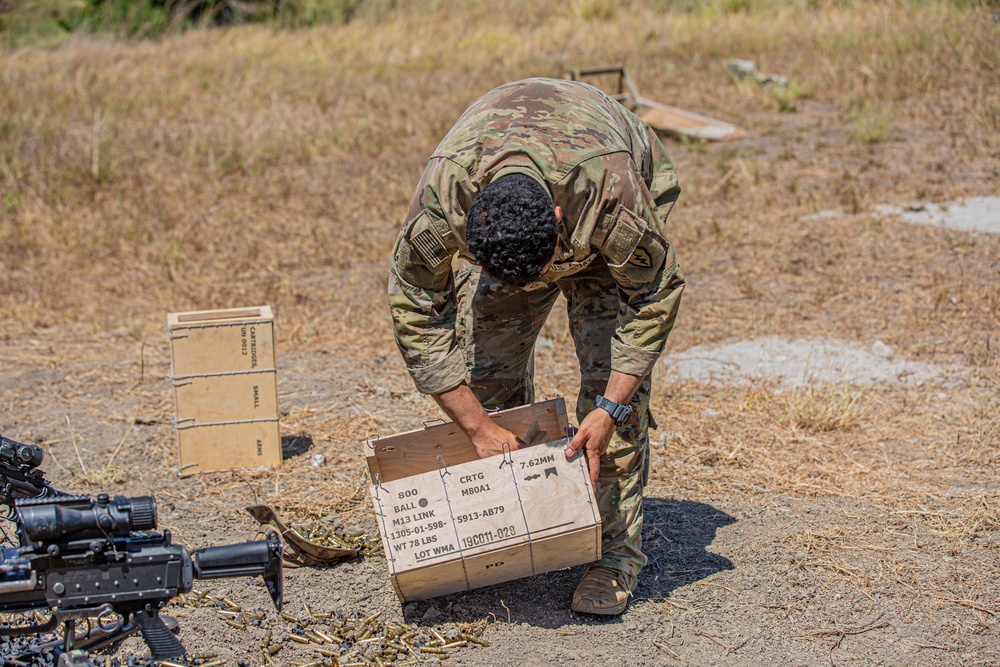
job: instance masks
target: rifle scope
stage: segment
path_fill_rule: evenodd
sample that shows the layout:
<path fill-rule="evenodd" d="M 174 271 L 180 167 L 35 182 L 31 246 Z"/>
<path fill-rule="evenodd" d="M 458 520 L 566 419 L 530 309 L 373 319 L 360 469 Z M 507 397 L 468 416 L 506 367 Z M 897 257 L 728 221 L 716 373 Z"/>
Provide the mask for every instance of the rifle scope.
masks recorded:
<path fill-rule="evenodd" d="M 156 529 L 156 507 L 154 496 L 140 496 L 129 498 L 122 496 L 111 498 L 106 494 L 98 494 L 96 501 L 87 496 L 72 496 L 18 500 L 16 504 L 21 531 L 32 542 L 47 542 L 116 537 L 127 537 L 134 531 L 145 531 Z"/>
<path fill-rule="evenodd" d="M 41 465 L 44 455 L 43 450 L 36 445 L 20 443 L 0 435 L 0 460 L 19 466 L 25 465 L 33 468 Z"/>

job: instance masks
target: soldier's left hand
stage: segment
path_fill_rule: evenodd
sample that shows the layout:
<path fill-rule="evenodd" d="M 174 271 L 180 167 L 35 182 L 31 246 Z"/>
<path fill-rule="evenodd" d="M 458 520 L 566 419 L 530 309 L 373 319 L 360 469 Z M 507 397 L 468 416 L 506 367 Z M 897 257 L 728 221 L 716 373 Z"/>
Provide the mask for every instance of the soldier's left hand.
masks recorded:
<path fill-rule="evenodd" d="M 596 486 L 600 467 L 600 458 L 607 451 L 611 438 L 615 431 L 615 423 L 609 413 L 601 409 L 595 409 L 588 414 L 581 424 L 565 451 L 566 458 L 570 458 L 583 449 L 585 453 L 592 483 Z"/>

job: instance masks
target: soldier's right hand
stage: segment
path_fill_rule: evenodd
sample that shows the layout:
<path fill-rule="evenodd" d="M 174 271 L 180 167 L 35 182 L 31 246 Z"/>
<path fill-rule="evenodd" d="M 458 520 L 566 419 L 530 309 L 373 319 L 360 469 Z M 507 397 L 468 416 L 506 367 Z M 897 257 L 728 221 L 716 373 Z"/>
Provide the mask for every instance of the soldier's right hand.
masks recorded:
<path fill-rule="evenodd" d="M 491 422 L 491 426 L 475 434 L 472 439 L 480 458 L 484 458 L 502 453 L 506 450 L 516 450 L 526 445 L 524 441 L 510 431 Z"/>
<path fill-rule="evenodd" d="M 513 433 L 497 425 L 491 416 L 484 409 L 467 384 L 463 382 L 452 389 L 432 396 L 449 417 L 460 427 L 474 445 L 480 457 L 483 458 L 503 453 L 505 449 L 515 450 L 526 445 Z"/>

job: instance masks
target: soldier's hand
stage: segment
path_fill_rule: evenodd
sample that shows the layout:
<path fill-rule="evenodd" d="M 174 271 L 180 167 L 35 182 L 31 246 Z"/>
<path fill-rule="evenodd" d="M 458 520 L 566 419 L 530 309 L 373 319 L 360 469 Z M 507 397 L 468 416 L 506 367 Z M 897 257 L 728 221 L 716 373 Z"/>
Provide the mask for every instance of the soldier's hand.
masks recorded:
<path fill-rule="evenodd" d="M 490 420 L 490 426 L 475 434 L 473 442 L 481 459 L 503 453 L 506 448 L 505 443 L 509 446 L 509 450 L 516 450 L 526 445 L 523 441 L 512 432 L 497 425 Z"/>
<path fill-rule="evenodd" d="M 600 457 L 607 451 L 611 438 L 615 431 L 615 423 L 609 413 L 602 409 L 595 409 L 588 414 L 581 424 L 565 451 L 566 458 L 571 458 L 578 452 L 582 450 L 585 452 L 592 483 L 596 486 L 600 467 Z"/>

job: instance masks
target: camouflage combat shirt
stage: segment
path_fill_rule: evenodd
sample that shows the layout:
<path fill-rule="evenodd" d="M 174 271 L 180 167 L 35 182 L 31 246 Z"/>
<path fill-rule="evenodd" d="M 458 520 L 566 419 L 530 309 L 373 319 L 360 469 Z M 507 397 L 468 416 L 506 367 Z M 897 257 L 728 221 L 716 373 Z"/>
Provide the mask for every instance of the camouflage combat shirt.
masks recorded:
<path fill-rule="evenodd" d="M 476 262 L 465 241 L 466 213 L 480 189 L 496 178 L 513 173 L 525 174 L 543 184 L 563 212 L 557 261 L 540 279 L 551 282 L 585 269 L 600 253 L 618 286 L 622 304 L 612 350 L 612 370 L 638 376 L 646 375 L 658 359 L 675 320 L 684 283 L 664 222 L 680 191 L 674 167 L 655 133 L 636 116 L 596 88 L 579 82 L 537 78 L 502 85 L 477 100 L 460 118 L 433 153 L 411 201 L 405 223 L 395 245 L 390 264 L 389 301 L 397 343 L 419 392 L 437 394 L 456 387 L 466 378 L 466 361 L 455 335 L 457 304 L 451 262 L 456 255 Z"/>

